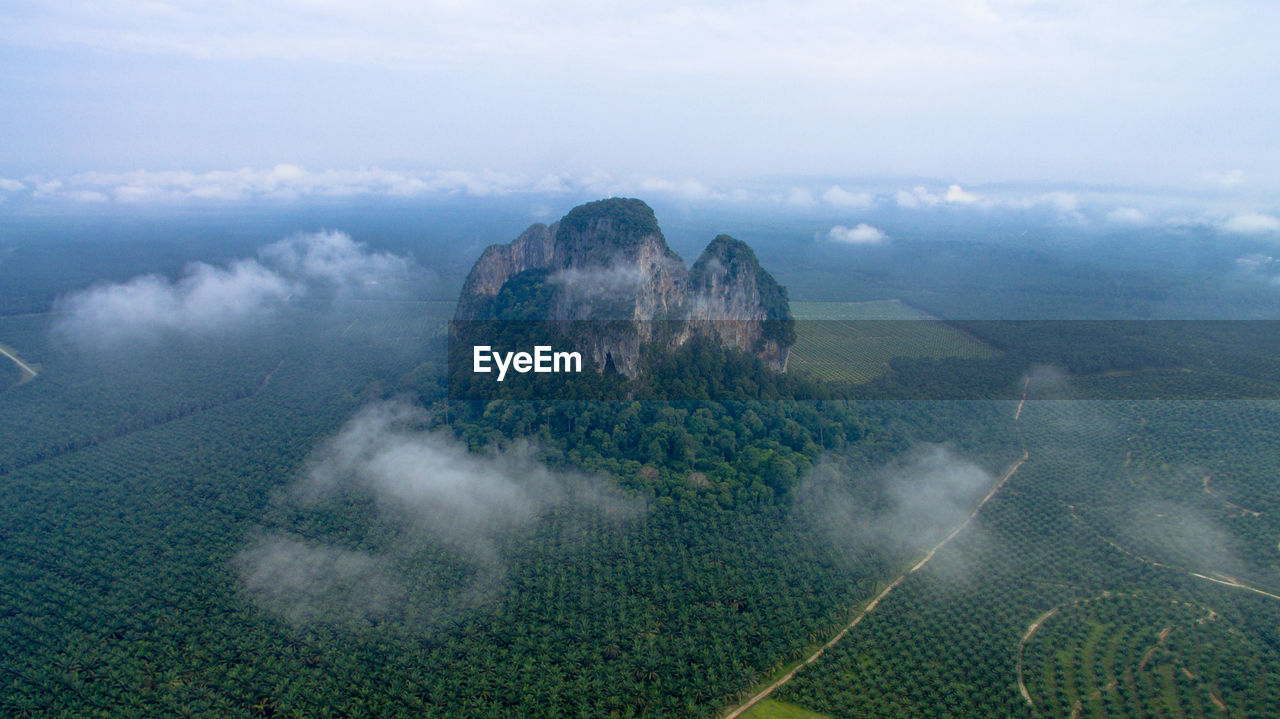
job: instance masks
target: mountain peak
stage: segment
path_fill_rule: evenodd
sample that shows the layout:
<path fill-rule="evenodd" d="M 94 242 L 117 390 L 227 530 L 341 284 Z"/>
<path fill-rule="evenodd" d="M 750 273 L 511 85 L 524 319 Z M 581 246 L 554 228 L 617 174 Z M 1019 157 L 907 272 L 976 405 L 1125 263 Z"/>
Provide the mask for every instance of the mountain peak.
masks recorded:
<path fill-rule="evenodd" d="M 575 340 L 599 369 L 611 361 L 623 375 L 638 375 L 641 347 L 655 342 L 673 348 L 696 337 L 750 352 L 777 370 L 784 370 L 787 350 L 792 341 L 791 318 L 785 290 L 760 265 L 750 246 L 725 234 L 715 237 L 690 270 L 667 245 L 651 207 L 635 198 L 610 198 L 575 207 L 553 226 L 533 225 L 511 244 L 488 247 L 470 272 L 458 303 L 455 319 L 543 319 L 569 331 L 567 322 L 610 320 L 593 330 L 580 326 L 572 331 Z"/>

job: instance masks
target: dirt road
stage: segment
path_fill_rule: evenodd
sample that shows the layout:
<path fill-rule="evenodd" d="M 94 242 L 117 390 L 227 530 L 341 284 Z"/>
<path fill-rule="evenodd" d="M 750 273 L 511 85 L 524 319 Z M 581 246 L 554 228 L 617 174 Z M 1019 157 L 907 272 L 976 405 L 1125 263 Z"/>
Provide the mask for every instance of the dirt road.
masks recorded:
<path fill-rule="evenodd" d="M 736 719 L 792 679 L 800 670 L 814 662 L 830 648 L 840 641 L 854 628 L 912 573 L 924 567 L 938 551 L 955 537 L 968 525 L 981 509 L 1014 474 L 1030 455 L 1024 451 L 1023 456 L 1014 463 L 975 507 L 965 520 L 927 553 L 923 559 L 888 585 L 870 602 L 837 634 L 807 657 L 798 665 L 764 689 L 723 716 L 722 719 Z"/>
<path fill-rule="evenodd" d="M 24 382 L 34 378 L 38 375 L 38 372 L 14 354 L 7 348 L 3 345 L 0 345 L 0 354 L 3 354 L 15 363 L 23 374 L 23 379 L 19 382 Z"/>

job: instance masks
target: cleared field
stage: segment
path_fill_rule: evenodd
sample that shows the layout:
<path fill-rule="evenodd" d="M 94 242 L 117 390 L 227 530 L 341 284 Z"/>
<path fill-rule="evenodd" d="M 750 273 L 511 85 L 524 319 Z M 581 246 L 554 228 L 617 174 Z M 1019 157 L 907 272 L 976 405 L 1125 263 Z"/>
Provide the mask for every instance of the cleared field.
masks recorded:
<path fill-rule="evenodd" d="M 744 719 L 827 719 L 827 716 L 790 703 L 767 699 L 758 704 L 743 715 Z"/>
<path fill-rule="evenodd" d="M 895 300 L 854 303 L 819 303 L 797 302 L 791 305 L 796 321 L 797 340 L 791 351 L 790 368 L 795 371 L 807 373 L 824 380 L 860 383 L 869 381 L 889 370 L 889 360 L 897 357 L 940 358 L 947 357 L 982 358 L 995 356 L 994 350 L 984 343 L 919 310 Z"/>

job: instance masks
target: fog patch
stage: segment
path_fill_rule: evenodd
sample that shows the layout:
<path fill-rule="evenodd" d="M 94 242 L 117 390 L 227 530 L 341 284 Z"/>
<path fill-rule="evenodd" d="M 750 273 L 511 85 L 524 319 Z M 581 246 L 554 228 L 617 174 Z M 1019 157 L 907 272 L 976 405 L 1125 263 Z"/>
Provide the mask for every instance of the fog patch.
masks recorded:
<path fill-rule="evenodd" d="M 362 552 L 346 550 L 313 543 L 294 535 L 276 533 L 259 537 L 251 546 L 239 554 L 236 561 L 244 589 L 263 608 L 296 623 L 347 616 L 380 617 L 404 597 L 405 588 L 387 569 L 385 559 Z"/>
<path fill-rule="evenodd" d="M 1048 399 L 1070 399 L 1074 394 L 1069 375 L 1060 368 L 1050 365 L 1031 365 L 1021 378 L 1023 395 L 1027 400 Z"/>
<path fill-rule="evenodd" d="M 375 252 L 341 232 L 326 231 L 312 234 L 297 235 L 259 249 L 257 258 L 237 259 L 223 268 L 198 261 L 187 266 L 180 278 L 172 281 L 159 275 L 142 275 L 120 283 L 103 283 L 56 299 L 54 310 L 61 315 L 54 327 L 58 334 L 78 344 L 101 349 L 125 343 L 150 340 L 169 334 L 206 336 L 251 323 L 272 313 L 291 298 L 404 279 L 412 263 L 407 257 Z"/>
<path fill-rule="evenodd" d="M 1153 499 L 1134 503 L 1123 526 L 1125 533 L 1133 537 L 1168 562 L 1210 575 L 1238 577 L 1245 569 L 1231 549 L 1231 535 L 1199 509 L 1163 499 Z"/>
<path fill-rule="evenodd" d="M 977 503 L 995 481 L 995 475 L 943 445 L 925 444 L 916 447 L 886 465 L 864 472 L 851 471 L 834 458 L 815 464 L 796 488 L 795 509 L 797 518 L 813 527 L 838 552 L 862 553 L 873 551 L 895 561 L 919 555 L 936 545 L 968 517 Z M 979 528 L 971 526 L 965 532 L 977 533 Z"/>
<path fill-rule="evenodd" d="M 1234 215 L 1222 224 L 1222 230 L 1231 233 L 1249 235 L 1280 233 L 1280 219 L 1272 215 L 1256 212 L 1245 212 Z"/>
<path fill-rule="evenodd" d="M 158 275 L 143 275 L 120 284 L 103 284 L 57 299 L 54 312 L 63 313 L 54 327 L 59 333 L 82 344 L 101 346 L 155 337 L 167 332 L 187 334 L 209 334 L 247 321 L 284 301 L 297 289 L 295 283 L 251 260 L 239 260 L 223 269 L 199 262 L 188 265 L 183 277 L 173 283 Z"/>
<path fill-rule="evenodd" d="M 548 278 L 551 283 L 558 286 L 571 298 L 606 299 L 621 295 L 629 296 L 635 294 L 649 279 L 648 273 L 637 264 L 622 264 L 608 267 L 568 268 L 557 271 Z"/>
<path fill-rule="evenodd" d="M 561 551 L 581 534 L 581 521 L 625 522 L 641 516 L 644 503 L 623 493 L 605 479 L 552 470 L 539 460 L 535 446 L 521 442 L 501 450 L 473 453 L 446 429 L 426 429 L 427 413 L 404 402 L 378 403 L 363 410 L 311 456 L 300 479 L 276 499 L 280 505 L 307 516 L 363 502 L 372 508 L 370 523 L 382 539 L 358 550 L 341 547 L 329 539 L 301 539 L 277 532 L 257 539 L 236 558 L 243 590 L 259 607 L 297 623 L 317 619 L 340 621 L 389 617 L 423 628 L 495 599 L 501 590 L 518 542 L 539 528 L 552 531 L 538 551 Z M 287 560 L 298 556 L 297 568 Z"/>

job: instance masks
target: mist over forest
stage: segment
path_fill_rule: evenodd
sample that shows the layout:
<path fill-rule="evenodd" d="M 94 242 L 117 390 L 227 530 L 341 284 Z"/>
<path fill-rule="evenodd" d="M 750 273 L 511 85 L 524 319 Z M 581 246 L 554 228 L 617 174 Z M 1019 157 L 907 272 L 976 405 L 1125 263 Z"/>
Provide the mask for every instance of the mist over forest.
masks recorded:
<path fill-rule="evenodd" d="M 1279 308 L 1272 234 L 1253 217 L 1201 209 L 1193 221 L 1097 199 L 984 200 L 990 191 L 949 186 L 863 193 L 834 184 L 770 205 L 662 196 L 653 203 L 666 242 L 687 264 L 717 234 L 732 233 L 787 290 L 798 336 L 785 382 L 741 357 L 676 351 L 649 381 L 685 392 L 665 399 L 584 397 L 464 401 L 448 395 L 448 323 L 468 272 L 486 246 L 508 243 L 534 222 L 553 222 L 576 201 L 562 194 L 402 199 L 261 200 L 208 207 L 13 209 L 0 240 L 0 346 L 9 351 L 0 374 L 0 488 L 6 685 L 0 700 L 9 713 L 242 715 L 703 716 L 803 709 L 821 716 L 1043 715 L 1085 706 L 1117 715 L 1273 710 L 1277 683 L 1276 421 L 1269 323 Z M 582 300 L 635 292 L 649 277 L 638 264 L 546 272 L 548 286 Z M 1013 399 L 948 401 L 911 395 L 910 383 L 990 380 Z M 992 320 L 1074 320 L 1052 342 Z M 751 382 L 700 398 L 715 372 L 742 372 Z M 1260 320 L 1234 326 L 1144 320 Z M 786 683 L 772 686 L 781 669 L 810 661 Z M 875 399 L 839 399 L 871 386 Z M 1111 663 L 1089 668 L 1101 645 Z"/>

